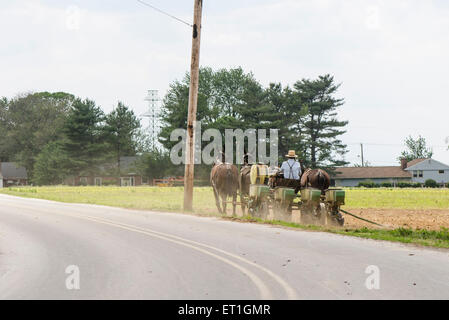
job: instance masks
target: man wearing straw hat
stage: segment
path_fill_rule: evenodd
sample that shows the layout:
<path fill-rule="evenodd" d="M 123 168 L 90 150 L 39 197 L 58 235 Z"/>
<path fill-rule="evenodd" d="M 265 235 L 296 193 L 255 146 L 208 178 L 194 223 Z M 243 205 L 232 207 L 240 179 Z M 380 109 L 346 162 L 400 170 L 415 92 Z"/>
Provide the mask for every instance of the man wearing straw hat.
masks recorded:
<path fill-rule="evenodd" d="M 285 156 L 289 159 L 288 160 L 283 162 L 281 167 L 281 171 L 284 175 L 285 180 L 286 179 L 299 180 L 301 175 L 301 167 L 300 163 L 296 160 L 298 157 L 295 152 L 294 150 L 289 150 L 288 154 Z"/>

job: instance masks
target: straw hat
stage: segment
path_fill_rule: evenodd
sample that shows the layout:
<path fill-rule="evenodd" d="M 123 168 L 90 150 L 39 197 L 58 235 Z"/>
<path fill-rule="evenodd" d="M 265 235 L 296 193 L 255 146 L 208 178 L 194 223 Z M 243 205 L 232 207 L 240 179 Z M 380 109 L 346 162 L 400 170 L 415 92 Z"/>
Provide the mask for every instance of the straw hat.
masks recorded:
<path fill-rule="evenodd" d="M 298 157 L 295 152 L 294 150 L 289 150 L 288 155 L 287 153 L 286 157 L 291 158 L 296 158 Z"/>

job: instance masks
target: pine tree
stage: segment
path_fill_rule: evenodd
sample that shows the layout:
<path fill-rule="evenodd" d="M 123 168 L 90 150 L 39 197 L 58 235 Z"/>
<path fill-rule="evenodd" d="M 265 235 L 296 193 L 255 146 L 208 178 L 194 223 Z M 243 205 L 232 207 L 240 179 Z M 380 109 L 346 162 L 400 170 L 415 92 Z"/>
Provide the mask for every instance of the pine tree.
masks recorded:
<path fill-rule="evenodd" d="M 320 76 L 317 80 L 310 80 L 304 79 L 295 83 L 294 88 L 301 104 L 301 117 L 296 117 L 300 121 L 299 128 L 301 131 L 302 144 L 300 145 L 305 165 L 314 168 L 321 167 L 330 168 L 347 164 L 341 157 L 347 152 L 346 145 L 338 138 L 347 131 L 342 129 L 347 125 L 348 121 L 341 121 L 337 119 L 338 108 L 344 104 L 344 99 L 334 98 L 339 86 L 334 83 L 334 79 L 331 75 Z"/>
<path fill-rule="evenodd" d="M 76 98 L 65 122 L 64 131 L 66 138 L 63 144 L 63 148 L 67 153 L 68 158 L 67 167 L 74 174 L 79 174 L 85 172 L 91 175 L 98 171 L 98 166 L 103 163 L 108 156 L 103 128 L 104 114 L 102 110 L 96 106 L 95 102 L 87 99 L 83 100 Z"/>
<path fill-rule="evenodd" d="M 68 174 L 67 170 L 66 165 L 68 159 L 67 155 L 59 141 L 54 141 L 46 145 L 36 158 L 33 174 L 33 183 L 40 185 L 44 185 L 61 184 Z"/>
<path fill-rule="evenodd" d="M 135 138 L 141 126 L 139 121 L 134 112 L 121 102 L 118 102 L 117 107 L 110 113 L 106 116 L 105 125 L 105 130 L 107 142 L 111 145 L 117 164 L 118 177 L 122 176 L 121 175 L 120 157 L 124 156 L 132 156 L 136 154 L 137 142 Z"/>

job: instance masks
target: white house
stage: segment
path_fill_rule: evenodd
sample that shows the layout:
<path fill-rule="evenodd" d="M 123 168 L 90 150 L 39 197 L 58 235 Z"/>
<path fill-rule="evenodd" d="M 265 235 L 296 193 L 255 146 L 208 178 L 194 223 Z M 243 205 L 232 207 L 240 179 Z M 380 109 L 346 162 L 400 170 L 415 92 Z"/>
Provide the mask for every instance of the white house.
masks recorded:
<path fill-rule="evenodd" d="M 432 159 L 417 159 L 408 163 L 407 168 L 403 169 L 411 173 L 412 177 L 412 181 L 422 183 L 429 179 L 433 179 L 440 184 L 449 184 L 449 166 L 442 163 L 436 160 Z"/>
<path fill-rule="evenodd" d="M 439 184 L 449 184 L 449 166 L 433 159 L 416 159 L 409 162 L 405 159 L 401 159 L 401 166 L 363 167 L 337 167 L 332 176 L 331 184 L 340 187 L 353 187 L 358 186 L 360 182 L 369 181 L 379 184 L 386 183 L 390 183 L 395 186 L 402 182 L 412 182 L 424 184 L 426 180 L 431 179 L 435 180 Z"/>

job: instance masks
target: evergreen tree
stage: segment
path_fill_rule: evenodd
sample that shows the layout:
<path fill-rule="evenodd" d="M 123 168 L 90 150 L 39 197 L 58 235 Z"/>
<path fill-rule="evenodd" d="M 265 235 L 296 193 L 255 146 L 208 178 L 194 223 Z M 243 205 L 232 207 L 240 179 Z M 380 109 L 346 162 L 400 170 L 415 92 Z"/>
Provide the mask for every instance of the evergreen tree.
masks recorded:
<path fill-rule="evenodd" d="M 106 116 L 105 125 L 106 138 L 112 148 L 117 164 L 118 177 L 122 176 L 121 175 L 120 157 L 124 156 L 132 156 L 136 154 L 137 145 L 136 136 L 138 133 L 141 126 L 139 120 L 132 110 L 119 101 L 117 107 L 110 113 Z"/>
<path fill-rule="evenodd" d="M 36 158 L 36 161 L 34 167 L 33 182 L 38 185 L 44 185 L 61 184 L 68 175 L 66 164 L 68 159 L 67 155 L 59 141 L 54 141 L 46 145 Z"/>
<path fill-rule="evenodd" d="M 95 102 L 87 99 L 83 100 L 78 98 L 74 102 L 72 107 L 65 122 L 64 131 L 66 138 L 63 144 L 63 147 L 68 156 L 67 167 L 74 174 L 87 173 L 91 175 L 98 171 L 98 165 L 102 164 L 108 157 L 107 145 L 105 143 L 105 139 L 103 123 L 104 119 L 104 113 L 100 108 L 96 106 Z"/>
<path fill-rule="evenodd" d="M 346 121 L 337 120 L 338 108 L 343 104 L 343 100 L 334 97 L 339 87 L 330 75 L 322 76 L 315 80 L 300 80 L 292 87 L 284 87 L 279 83 L 271 83 L 268 88 L 264 88 L 254 77 L 251 73 L 245 73 L 241 68 L 215 71 L 209 68 L 200 68 L 197 121 L 202 121 L 202 129 L 214 128 L 219 129 L 224 135 L 224 129 L 278 129 L 279 140 L 278 151 L 281 157 L 291 149 L 298 151 L 306 166 L 330 168 L 347 164 L 342 158 L 346 151 L 346 147 L 339 138 L 345 131 Z M 162 117 L 164 125 L 159 140 L 166 149 L 170 149 L 176 142 L 169 142 L 170 133 L 176 128 L 186 128 L 189 87 L 189 78 L 187 74 L 184 79 L 173 83 L 164 99 Z"/>
<path fill-rule="evenodd" d="M 295 118 L 300 121 L 298 128 L 302 140 L 299 146 L 306 166 L 313 168 L 322 167 L 328 167 L 330 168 L 347 164 L 348 163 L 340 158 L 347 152 L 346 145 L 338 138 L 347 131 L 342 129 L 347 125 L 348 121 L 339 121 L 337 118 L 338 112 L 338 108 L 344 104 L 344 99 L 339 99 L 334 97 L 339 87 L 334 83 L 334 79 L 331 75 L 320 76 L 317 80 L 310 80 L 304 79 L 295 83 L 294 88 L 301 104 L 300 112 L 301 116 L 296 115 Z"/>

